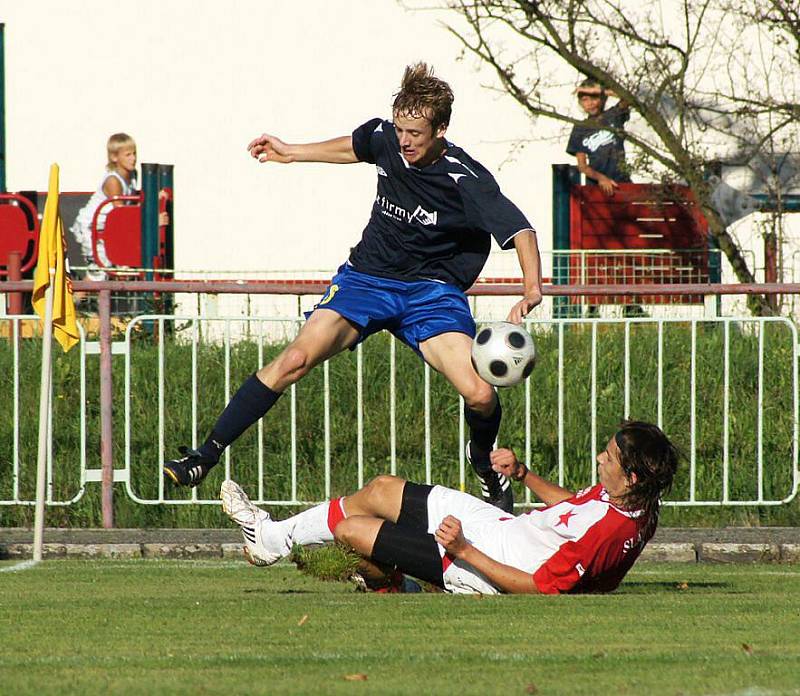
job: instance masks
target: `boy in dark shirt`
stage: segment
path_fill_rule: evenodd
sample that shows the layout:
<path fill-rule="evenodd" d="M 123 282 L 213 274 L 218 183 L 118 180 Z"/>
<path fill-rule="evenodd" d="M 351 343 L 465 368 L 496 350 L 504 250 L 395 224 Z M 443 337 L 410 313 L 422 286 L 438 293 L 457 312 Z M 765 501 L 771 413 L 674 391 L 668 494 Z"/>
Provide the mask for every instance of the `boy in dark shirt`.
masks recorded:
<path fill-rule="evenodd" d="M 308 161 L 344 164 L 368 161 L 377 167 L 377 191 L 362 239 L 342 266 L 296 338 L 273 361 L 246 380 L 221 415 L 207 440 L 197 450 L 181 449 L 183 457 L 164 463 L 164 475 L 176 485 L 196 486 L 217 462 L 225 448 L 272 407 L 283 391 L 318 364 L 383 329 L 389 330 L 449 380 L 463 397 L 470 438 L 467 452 L 487 500 L 509 512 L 514 506 L 509 479 L 492 470 L 489 456 L 498 432 L 502 410 L 494 389 L 480 378 L 472 366 L 470 349 L 476 328 L 464 294 L 477 278 L 488 256 L 492 236 L 502 248 L 516 247 L 524 278 L 525 296 L 512 307 L 507 320 L 518 323 L 542 300 L 540 262 L 535 232 L 520 210 L 503 195 L 491 174 L 467 153 L 445 139 L 453 98 L 451 88 L 422 63 L 406 68 L 401 88 L 393 103 L 393 122 L 376 118 L 366 122 L 349 135 L 318 143 L 288 144 L 267 133 L 255 139 L 247 148 L 257 161 L 287 163 Z"/>
<path fill-rule="evenodd" d="M 624 137 L 622 131 L 630 115 L 627 103 L 620 101 L 610 109 L 605 109 L 607 97 L 616 95 L 590 78 L 580 84 L 577 91 L 579 104 L 588 117 L 586 121 L 573 127 L 566 149 L 567 153 L 576 157 L 579 171 L 585 175 L 587 183 L 599 185 L 606 195 L 612 195 L 618 184 L 631 182 L 625 163 Z"/>

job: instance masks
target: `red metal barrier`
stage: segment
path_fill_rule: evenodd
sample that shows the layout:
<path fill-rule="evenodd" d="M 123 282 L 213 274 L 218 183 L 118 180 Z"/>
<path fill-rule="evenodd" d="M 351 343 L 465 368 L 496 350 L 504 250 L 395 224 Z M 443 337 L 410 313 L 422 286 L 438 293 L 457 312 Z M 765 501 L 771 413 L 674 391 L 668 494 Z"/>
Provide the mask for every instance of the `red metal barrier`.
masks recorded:
<path fill-rule="evenodd" d="M 8 253 L 8 266 L 7 264 L 8 278 L 11 281 L 18 281 L 22 280 L 21 265 L 21 254 L 17 251 L 12 251 Z M 23 300 L 21 293 L 9 293 L 7 303 L 7 311 L 9 315 L 22 314 Z"/>
<path fill-rule="evenodd" d="M 141 252 L 141 194 L 125 196 L 113 196 L 103 201 L 96 210 L 91 223 L 93 261 L 101 268 L 110 268 L 118 266 L 139 267 L 142 261 Z M 136 203 L 136 205 L 125 205 L 113 207 L 107 212 L 103 229 L 97 227 L 98 220 L 103 211 L 118 201 Z M 111 267 L 104 263 L 98 252 L 98 244 L 101 240 L 103 243 L 106 256 L 111 263 Z"/>
<path fill-rule="evenodd" d="M 708 225 L 688 187 L 632 184 L 621 184 L 610 197 L 597 186 L 572 186 L 570 193 L 570 250 L 625 250 L 625 254 L 590 254 L 570 259 L 570 284 L 583 282 L 596 285 L 707 282 L 709 278 Z M 702 303 L 702 295 L 654 295 L 639 294 L 636 301 L 652 304 L 675 303 Z M 614 298 L 604 295 L 594 295 L 585 300 L 591 304 L 615 302 Z M 669 254 L 655 256 L 646 252 L 657 250 L 674 250 Z M 641 254 L 631 253 L 632 250 L 641 250 Z"/>
<path fill-rule="evenodd" d="M 113 454 L 112 450 L 113 440 L 112 424 L 113 418 L 113 394 L 110 301 L 110 294 L 106 289 L 99 292 L 98 308 L 100 317 L 100 392 L 101 448 L 101 508 L 104 528 L 114 528 L 113 508 Z"/>
<path fill-rule="evenodd" d="M 38 249 L 39 227 L 38 212 L 30 200 L 18 194 L 10 193 L 0 193 L 0 276 L 8 276 L 8 259 L 10 253 L 17 252 L 20 256 L 20 271 L 24 273 L 32 268 L 36 264 Z"/>
<path fill-rule="evenodd" d="M 328 282 L 282 281 L 245 281 L 162 280 L 158 281 L 72 281 L 74 291 L 98 292 L 105 289 L 114 292 L 135 292 L 292 295 L 298 296 L 321 295 L 328 287 Z M 800 294 L 800 283 L 744 284 L 695 284 L 645 284 L 632 287 L 628 285 L 573 285 L 545 285 L 542 289 L 543 295 L 554 297 L 596 296 L 680 295 L 701 295 L 706 296 L 729 295 L 755 295 Z M 477 284 L 467 291 L 467 295 L 486 296 L 515 296 L 524 294 L 523 284 Z M 0 280 L 0 293 L 17 292 L 32 292 L 34 282 L 27 280 L 14 282 Z"/>

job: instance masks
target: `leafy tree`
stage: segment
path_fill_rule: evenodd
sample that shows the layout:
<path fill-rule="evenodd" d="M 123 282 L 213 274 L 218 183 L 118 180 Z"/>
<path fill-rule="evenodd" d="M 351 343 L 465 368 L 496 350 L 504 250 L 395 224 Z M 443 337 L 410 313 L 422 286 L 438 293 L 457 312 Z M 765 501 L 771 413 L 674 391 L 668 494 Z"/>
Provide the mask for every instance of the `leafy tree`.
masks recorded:
<path fill-rule="evenodd" d="M 546 117 L 569 125 L 580 121 L 572 103 L 563 96 L 570 91 L 564 80 L 565 67 L 570 67 L 570 87 L 582 76 L 592 77 L 627 102 L 638 117 L 626 133 L 627 142 L 634 146 L 631 169 L 663 183 L 685 183 L 692 191 L 708 223 L 711 236 L 727 258 L 740 283 L 756 282 L 713 197 L 715 182 L 709 179 L 710 166 L 719 162 L 748 162 L 762 158 L 772 162 L 781 148 L 796 142 L 798 115 L 797 95 L 800 58 L 796 0 L 665 0 L 644 5 L 633 0 L 451 0 L 446 4 L 466 21 L 447 26 L 465 48 L 494 70 L 502 88 L 533 117 Z M 750 308 L 762 314 L 771 311 L 768 303 L 761 297 L 751 299 Z"/>

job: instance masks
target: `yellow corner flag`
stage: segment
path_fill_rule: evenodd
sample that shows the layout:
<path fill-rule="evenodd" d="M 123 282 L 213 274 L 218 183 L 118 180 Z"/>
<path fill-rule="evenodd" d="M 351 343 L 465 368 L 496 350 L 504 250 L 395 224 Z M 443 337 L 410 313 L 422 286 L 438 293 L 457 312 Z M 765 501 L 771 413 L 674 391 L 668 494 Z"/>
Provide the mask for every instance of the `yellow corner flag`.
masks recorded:
<path fill-rule="evenodd" d="M 64 239 L 63 226 L 59 211 L 59 168 L 57 164 L 51 164 L 48 191 L 40 233 L 37 265 L 34 274 L 33 307 L 44 323 L 45 319 L 45 294 L 50 282 L 50 273 L 53 272 L 53 329 L 55 337 L 66 352 L 78 342 L 79 333 L 76 321 L 71 280 L 66 272 L 65 263 L 66 244 Z"/>

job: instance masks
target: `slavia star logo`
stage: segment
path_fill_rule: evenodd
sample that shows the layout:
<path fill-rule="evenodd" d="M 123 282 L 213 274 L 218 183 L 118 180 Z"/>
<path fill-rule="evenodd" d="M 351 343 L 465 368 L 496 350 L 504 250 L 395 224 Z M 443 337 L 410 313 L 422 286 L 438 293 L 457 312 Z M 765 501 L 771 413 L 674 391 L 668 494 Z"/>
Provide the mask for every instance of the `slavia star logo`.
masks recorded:
<path fill-rule="evenodd" d="M 566 511 L 566 513 L 559 515 L 559 521 L 556 526 L 563 524 L 566 527 L 568 527 L 569 521 L 572 516 L 576 516 L 573 510 Z"/>

